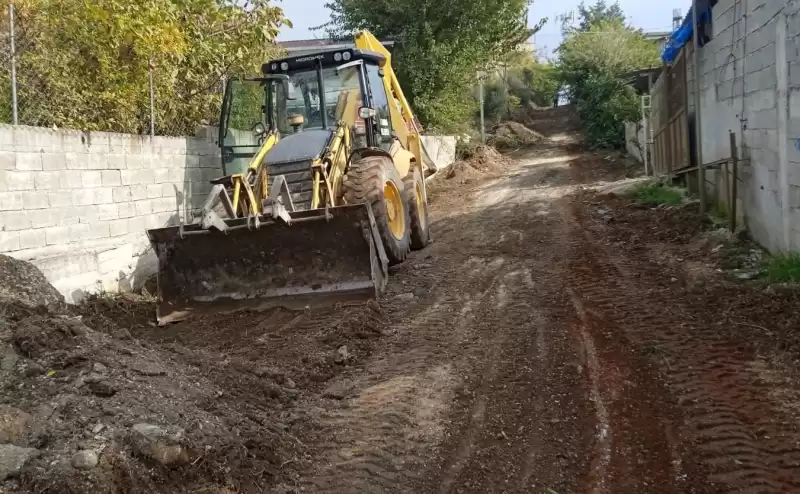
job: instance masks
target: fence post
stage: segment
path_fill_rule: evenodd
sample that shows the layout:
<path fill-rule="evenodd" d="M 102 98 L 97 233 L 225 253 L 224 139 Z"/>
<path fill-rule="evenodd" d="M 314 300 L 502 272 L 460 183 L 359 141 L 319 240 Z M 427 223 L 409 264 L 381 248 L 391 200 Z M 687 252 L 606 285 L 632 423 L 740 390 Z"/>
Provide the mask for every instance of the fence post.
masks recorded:
<path fill-rule="evenodd" d="M 149 82 L 150 104 L 150 136 L 153 137 L 155 136 L 155 101 L 153 79 L 153 65 L 152 58 L 148 58 L 148 74 Z"/>
<path fill-rule="evenodd" d="M 16 63 L 15 35 L 14 28 L 14 4 L 9 2 L 9 30 L 10 40 L 11 70 L 12 110 L 12 123 L 16 126 L 18 123 L 18 113 L 17 90 Z"/>
<path fill-rule="evenodd" d="M 482 74 L 479 77 L 479 92 L 480 114 L 481 140 L 482 145 L 486 143 L 485 130 L 485 125 L 484 102 L 484 86 Z"/>

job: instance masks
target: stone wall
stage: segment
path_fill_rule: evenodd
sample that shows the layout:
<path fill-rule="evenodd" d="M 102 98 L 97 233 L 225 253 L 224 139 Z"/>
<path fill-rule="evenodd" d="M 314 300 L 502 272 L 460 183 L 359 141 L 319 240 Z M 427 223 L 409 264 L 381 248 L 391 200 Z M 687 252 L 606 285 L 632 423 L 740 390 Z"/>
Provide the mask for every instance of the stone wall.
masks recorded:
<path fill-rule="evenodd" d="M 210 189 L 208 181 L 221 175 L 220 160 L 212 129 L 206 129 L 195 138 L 176 138 L 46 129 L 33 127 L 0 125 L 0 253 L 32 262 L 40 268 L 51 282 L 70 302 L 81 298 L 85 292 L 126 289 L 139 284 L 155 271 L 156 261 L 147 241 L 144 230 L 176 224 L 201 205 Z"/>
<path fill-rule="evenodd" d="M 739 155 L 749 159 L 749 164 L 741 168 L 738 203 L 743 219 L 754 238 L 770 250 L 800 249 L 800 149 L 797 145 L 800 132 L 800 2 L 783 0 L 757 0 L 746 2 L 734 0 L 720 0 L 713 8 L 712 40 L 699 50 L 700 66 L 700 89 L 703 161 L 708 162 L 730 157 L 729 132 L 733 131 L 737 137 Z M 721 203 L 728 203 L 722 172 L 708 172 L 707 187 Z M 694 112 L 694 73 L 689 49 L 688 70 L 690 121 Z"/>

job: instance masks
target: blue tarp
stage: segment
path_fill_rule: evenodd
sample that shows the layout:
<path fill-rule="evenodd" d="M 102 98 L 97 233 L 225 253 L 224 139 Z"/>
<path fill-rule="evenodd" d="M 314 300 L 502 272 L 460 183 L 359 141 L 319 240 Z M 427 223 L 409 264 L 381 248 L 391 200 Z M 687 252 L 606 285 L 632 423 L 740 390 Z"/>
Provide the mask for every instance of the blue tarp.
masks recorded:
<path fill-rule="evenodd" d="M 693 13 L 691 8 L 679 28 L 675 30 L 665 44 L 661 56 L 662 61 L 666 64 L 671 64 L 677 57 L 680 51 L 693 36 Z M 710 24 L 712 18 L 711 11 L 711 6 L 713 2 L 707 1 L 698 1 L 698 12 L 700 12 L 698 19 L 698 26 L 702 34 L 704 27 Z M 700 46 L 704 46 L 707 40 L 705 36 L 700 36 L 699 41 Z"/>

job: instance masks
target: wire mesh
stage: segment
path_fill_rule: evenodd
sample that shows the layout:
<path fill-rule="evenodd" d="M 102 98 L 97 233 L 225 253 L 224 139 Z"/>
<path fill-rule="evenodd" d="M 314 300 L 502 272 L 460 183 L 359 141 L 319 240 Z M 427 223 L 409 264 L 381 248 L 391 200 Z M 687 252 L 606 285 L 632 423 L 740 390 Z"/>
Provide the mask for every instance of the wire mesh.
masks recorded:
<path fill-rule="evenodd" d="M 206 77 L 193 77 L 193 84 L 188 84 L 170 61 L 133 54 L 119 53 L 118 74 L 105 72 L 105 79 L 93 78 L 89 74 L 100 72 L 95 65 L 106 62 L 95 59 L 78 48 L 63 47 L 56 53 L 47 53 L 40 47 L 52 42 L 54 34 L 37 32 L 33 27 L 42 25 L 22 6 L 11 15 L 13 7 L 3 8 L 0 30 L 0 123 L 14 123 L 15 109 L 19 125 L 86 130 L 169 136 L 195 135 L 199 126 L 217 126 L 224 87 L 223 78 L 213 72 Z M 16 103 L 13 96 L 16 88 Z"/>

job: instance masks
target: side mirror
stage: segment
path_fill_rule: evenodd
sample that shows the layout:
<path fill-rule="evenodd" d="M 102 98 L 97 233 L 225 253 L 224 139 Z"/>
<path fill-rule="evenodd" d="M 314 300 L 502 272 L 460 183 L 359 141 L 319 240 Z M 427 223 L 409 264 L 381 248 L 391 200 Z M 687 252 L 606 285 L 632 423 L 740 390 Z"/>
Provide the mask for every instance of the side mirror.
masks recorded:
<path fill-rule="evenodd" d="M 296 101 L 297 97 L 295 85 L 288 79 L 284 81 L 284 88 L 287 100 L 292 101 Z"/>

